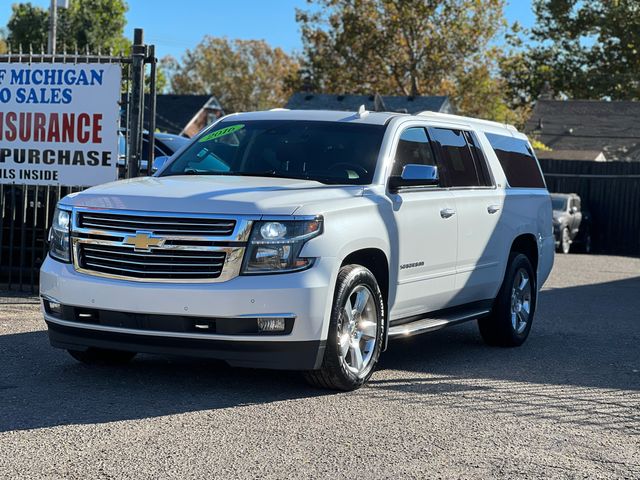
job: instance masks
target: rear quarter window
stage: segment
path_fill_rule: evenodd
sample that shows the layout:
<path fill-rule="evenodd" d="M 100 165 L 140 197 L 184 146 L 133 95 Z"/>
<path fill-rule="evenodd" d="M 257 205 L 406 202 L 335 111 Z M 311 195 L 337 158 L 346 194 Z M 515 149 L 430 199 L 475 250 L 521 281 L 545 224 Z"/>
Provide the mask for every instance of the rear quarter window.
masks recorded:
<path fill-rule="evenodd" d="M 487 133 L 485 134 L 495 153 L 506 175 L 510 187 L 531 188 L 546 188 L 545 183 L 536 159 L 528 144 L 525 140 L 503 135 Z"/>

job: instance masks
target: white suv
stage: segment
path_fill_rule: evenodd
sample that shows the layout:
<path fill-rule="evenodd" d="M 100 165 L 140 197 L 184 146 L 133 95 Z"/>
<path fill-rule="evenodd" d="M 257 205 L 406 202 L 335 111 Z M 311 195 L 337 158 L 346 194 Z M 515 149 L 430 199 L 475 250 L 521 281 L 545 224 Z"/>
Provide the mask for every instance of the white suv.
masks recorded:
<path fill-rule="evenodd" d="M 551 201 L 527 137 L 509 125 L 429 112 L 416 115 L 366 112 L 362 107 L 359 112 L 283 110 L 226 115 L 175 154 L 155 176 L 107 184 L 69 195 L 59 202 L 50 236 L 50 254 L 42 266 L 40 289 L 51 345 L 68 350 L 74 358 L 87 363 L 129 361 L 137 352 L 196 355 L 222 359 L 235 366 L 304 370 L 308 380 L 318 386 L 346 390 L 360 387 L 370 376 L 389 339 L 422 333 L 476 318 L 486 343 L 503 346 L 520 346 L 530 333 L 539 289 L 552 269 L 554 250 Z"/>

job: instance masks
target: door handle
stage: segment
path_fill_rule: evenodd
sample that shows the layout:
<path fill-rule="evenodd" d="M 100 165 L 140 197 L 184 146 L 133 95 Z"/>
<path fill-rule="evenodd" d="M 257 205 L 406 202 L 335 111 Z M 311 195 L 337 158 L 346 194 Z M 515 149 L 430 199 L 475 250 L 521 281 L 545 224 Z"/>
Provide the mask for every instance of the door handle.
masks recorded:
<path fill-rule="evenodd" d="M 445 209 L 441 209 L 440 212 L 441 217 L 445 219 L 448 218 L 452 217 L 456 213 L 454 209 L 448 208 L 443 208 Z"/>
<path fill-rule="evenodd" d="M 501 208 L 501 206 L 499 205 L 489 205 L 487 208 L 488 213 L 490 214 L 494 214 L 498 212 Z"/>

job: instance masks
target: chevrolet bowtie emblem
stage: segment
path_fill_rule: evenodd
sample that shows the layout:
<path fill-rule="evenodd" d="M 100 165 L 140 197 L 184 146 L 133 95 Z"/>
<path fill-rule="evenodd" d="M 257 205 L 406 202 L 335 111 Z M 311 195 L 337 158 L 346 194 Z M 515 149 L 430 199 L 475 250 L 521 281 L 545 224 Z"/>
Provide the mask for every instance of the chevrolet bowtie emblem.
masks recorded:
<path fill-rule="evenodd" d="M 136 236 L 128 236 L 123 240 L 123 244 L 128 245 L 134 245 L 134 250 L 149 251 L 153 247 L 162 247 L 165 242 L 165 238 L 152 236 L 154 235 L 149 232 L 136 232 Z"/>

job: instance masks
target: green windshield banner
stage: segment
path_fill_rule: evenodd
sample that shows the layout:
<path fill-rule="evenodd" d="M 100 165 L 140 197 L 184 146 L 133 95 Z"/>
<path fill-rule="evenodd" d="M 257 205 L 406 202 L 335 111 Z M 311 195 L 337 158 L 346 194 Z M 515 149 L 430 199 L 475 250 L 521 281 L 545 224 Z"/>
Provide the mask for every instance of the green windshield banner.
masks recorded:
<path fill-rule="evenodd" d="M 214 131 L 206 135 L 199 139 L 199 142 L 204 142 L 212 140 L 228 135 L 237 131 L 244 128 L 244 124 L 237 124 Z"/>

